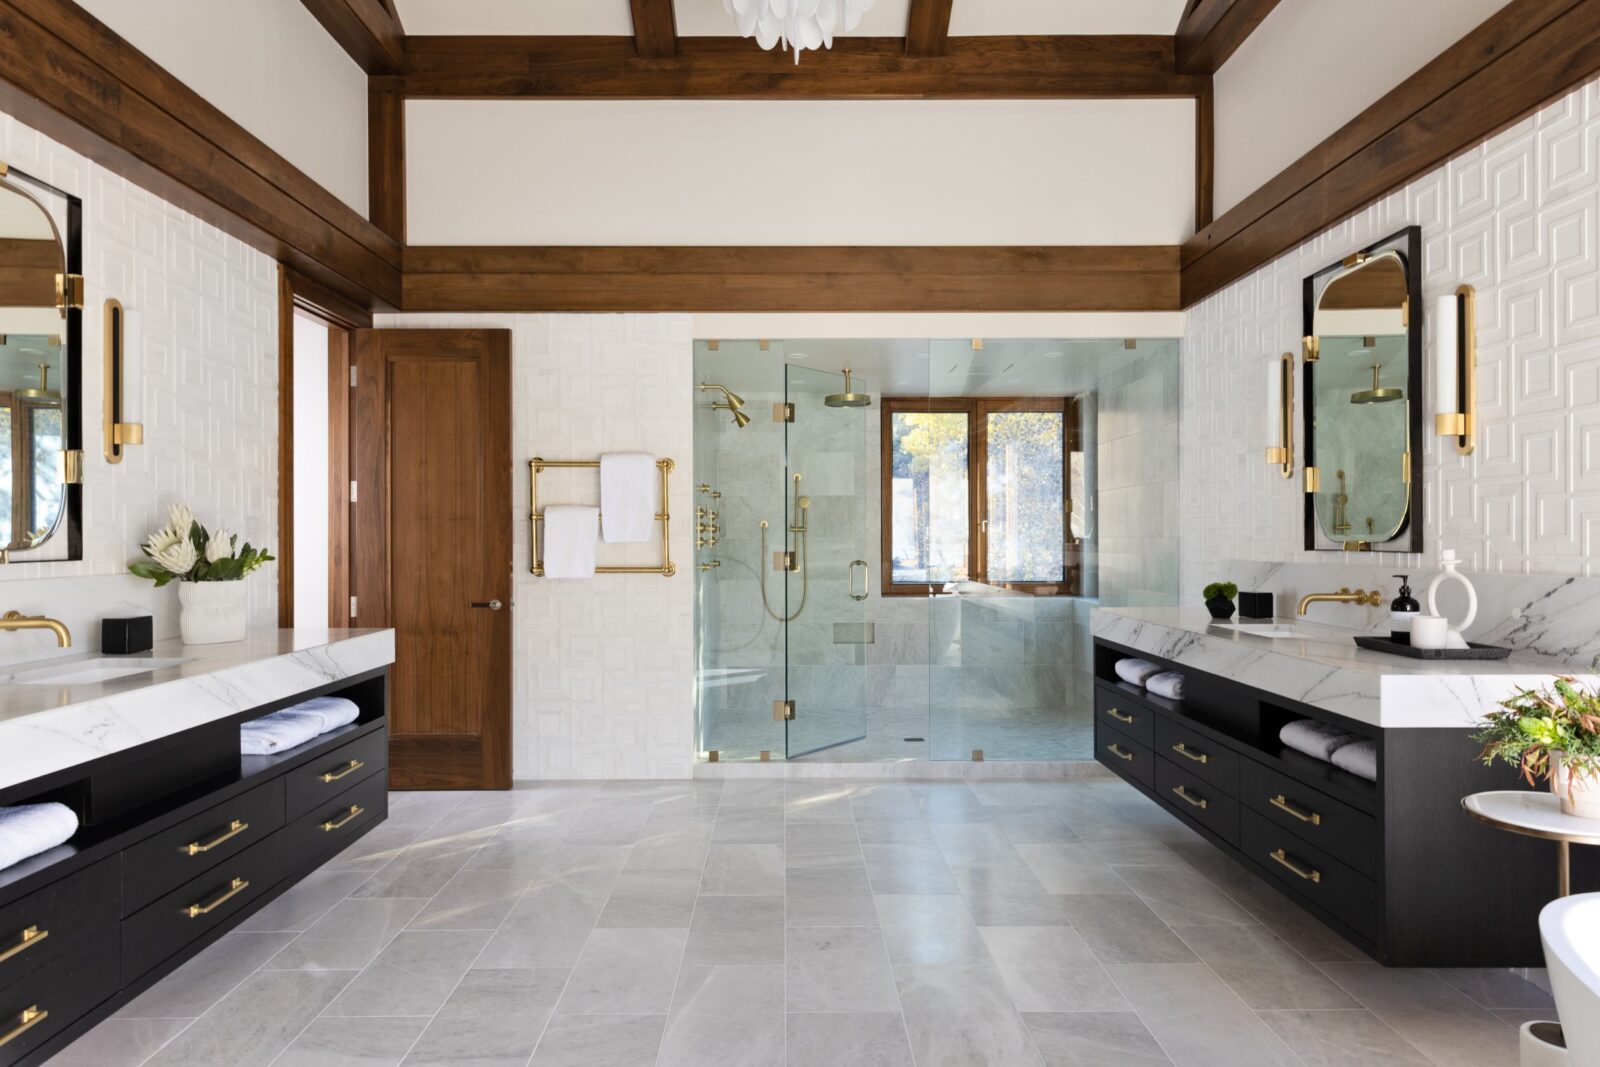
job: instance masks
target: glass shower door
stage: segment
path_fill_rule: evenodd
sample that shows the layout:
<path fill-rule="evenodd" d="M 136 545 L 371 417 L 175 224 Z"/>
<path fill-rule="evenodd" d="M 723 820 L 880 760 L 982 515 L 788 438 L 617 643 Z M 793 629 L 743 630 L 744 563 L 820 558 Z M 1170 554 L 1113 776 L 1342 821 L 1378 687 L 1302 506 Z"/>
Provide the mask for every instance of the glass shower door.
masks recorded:
<path fill-rule="evenodd" d="M 868 505 L 876 503 L 864 467 L 869 431 L 878 415 L 874 407 L 828 406 L 827 397 L 846 393 L 843 375 L 790 364 L 785 368 L 786 402 L 792 406 L 793 421 L 785 423 L 786 482 L 789 496 L 787 522 L 770 528 L 772 550 L 795 553 L 784 573 L 786 692 L 793 716 L 787 723 L 787 756 L 791 759 L 814 754 L 823 759 L 851 759 L 851 746 L 867 734 L 867 652 L 875 636 L 866 611 L 871 594 L 872 550 L 868 535 Z M 860 394 L 867 386 L 858 379 L 850 388 Z M 769 551 L 767 567 L 775 563 Z"/>

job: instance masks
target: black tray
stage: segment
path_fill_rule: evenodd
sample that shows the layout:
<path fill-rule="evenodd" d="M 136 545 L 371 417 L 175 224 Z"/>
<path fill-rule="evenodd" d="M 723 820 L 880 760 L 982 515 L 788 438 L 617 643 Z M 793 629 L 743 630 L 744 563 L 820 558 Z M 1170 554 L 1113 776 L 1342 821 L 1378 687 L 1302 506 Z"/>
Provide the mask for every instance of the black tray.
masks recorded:
<path fill-rule="evenodd" d="M 1354 637 L 1355 643 L 1361 648 L 1418 659 L 1439 660 L 1504 660 L 1511 654 L 1511 648 L 1468 642 L 1468 648 L 1423 649 L 1395 642 L 1387 638 L 1363 635 Z"/>

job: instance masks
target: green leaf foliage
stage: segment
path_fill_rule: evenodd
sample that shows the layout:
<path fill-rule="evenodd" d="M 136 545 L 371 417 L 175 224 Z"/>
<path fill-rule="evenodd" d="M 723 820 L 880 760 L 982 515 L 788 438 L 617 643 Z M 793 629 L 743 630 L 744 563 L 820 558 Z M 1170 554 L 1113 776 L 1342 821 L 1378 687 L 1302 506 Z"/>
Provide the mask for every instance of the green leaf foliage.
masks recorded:
<path fill-rule="evenodd" d="M 1549 688 L 1521 690 L 1486 715 L 1473 739 L 1482 746 L 1480 757 L 1487 766 L 1499 760 L 1516 767 L 1531 786 L 1552 774 L 1552 754 L 1558 754 L 1576 779 L 1600 775 L 1600 697 L 1569 677 L 1557 678 Z"/>

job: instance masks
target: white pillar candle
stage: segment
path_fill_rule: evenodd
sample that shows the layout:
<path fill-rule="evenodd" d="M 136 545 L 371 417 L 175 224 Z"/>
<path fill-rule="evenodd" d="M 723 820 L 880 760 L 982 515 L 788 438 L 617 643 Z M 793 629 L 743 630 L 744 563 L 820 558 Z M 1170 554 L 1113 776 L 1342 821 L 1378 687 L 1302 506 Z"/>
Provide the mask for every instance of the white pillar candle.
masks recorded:
<path fill-rule="evenodd" d="M 1283 448 L 1286 444 L 1283 438 L 1283 420 L 1284 384 L 1283 361 L 1280 356 L 1269 361 L 1267 371 L 1267 448 L 1272 449 Z"/>
<path fill-rule="evenodd" d="M 1454 415 L 1460 413 L 1458 372 L 1459 354 L 1459 313 L 1458 296 L 1453 292 L 1437 299 L 1436 338 L 1434 365 L 1434 410 L 1441 415 Z"/>

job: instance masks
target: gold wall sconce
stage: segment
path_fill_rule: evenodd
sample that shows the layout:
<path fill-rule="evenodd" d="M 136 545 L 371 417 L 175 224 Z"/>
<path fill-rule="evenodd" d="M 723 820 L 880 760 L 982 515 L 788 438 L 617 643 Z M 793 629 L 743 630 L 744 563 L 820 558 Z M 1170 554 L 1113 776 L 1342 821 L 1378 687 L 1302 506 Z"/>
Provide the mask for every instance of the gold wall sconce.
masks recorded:
<path fill-rule="evenodd" d="M 1440 437 L 1455 437 L 1455 451 L 1462 455 L 1472 454 L 1475 446 L 1476 414 L 1476 389 L 1475 288 L 1470 285 L 1462 285 L 1453 293 L 1440 298 L 1438 305 L 1437 343 L 1434 362 L 1435 382 L 1435 431 Z"/>
<path fill-rule="evenodd" d="M 142 423 L 133 419 L 137 412 L 137 388 L 130 385 L 130 371 L 128 313 L 119 300 L 109 298 L 105 303 L 104 334 L 104 361 L 103 426 L 104 457 L 108 463 L 115 464 L 122 462 L 125 448 L 144 444 L 144 431 Z"/>
<path fill-rule="evenodd" d="M 1279 466 L 1283 479 L 1292 478 L 1294 469 L 1292 424 L 1294 387 L 1294 356 L 1286 351 L 1282 356 L 1270 362 L 1268 368 L 1267 413 L 1267 435 L 1268 445 L 1265 451 L 1266 462 Z"/>

